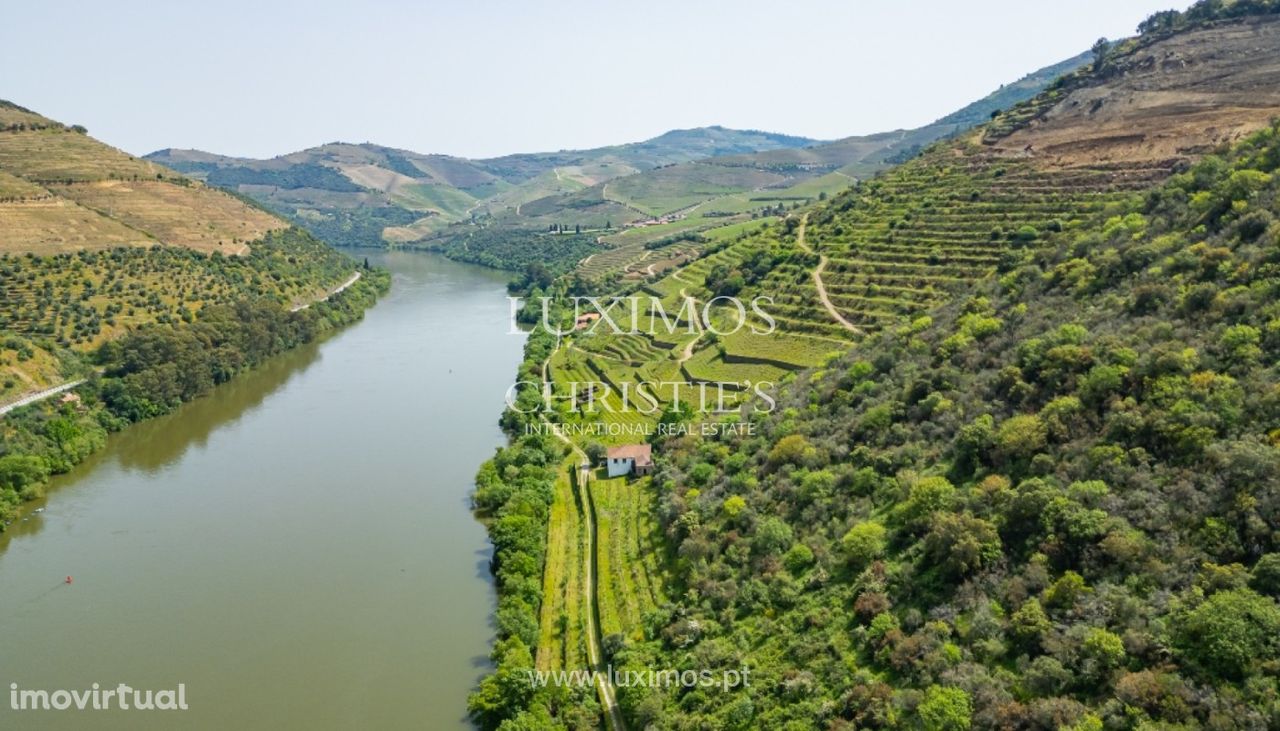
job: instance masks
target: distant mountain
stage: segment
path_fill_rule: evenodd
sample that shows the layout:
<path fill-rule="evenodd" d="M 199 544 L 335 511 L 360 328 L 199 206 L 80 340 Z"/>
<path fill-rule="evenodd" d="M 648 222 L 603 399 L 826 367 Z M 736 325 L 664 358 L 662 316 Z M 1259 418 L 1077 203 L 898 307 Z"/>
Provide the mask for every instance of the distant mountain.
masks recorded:
<path fill-rule="evenodd" d="M 1056 79 L 1081 67 L 1090 61 L 1092 53 L 1084 52 L 1074 57 L 1035 71 L 1012 83 L 1004 85 L 990 94 L 923 127 L 845 138 L 828 143 L 797 150 L 775 150 L 724 160 L 722 164 L 736 164 L 770 170 L 824 172 L 838 170 L 856 177 L 869 176 L 889 165 L 908 159 L 929 144 L 988 121 L 993 114 L 1034 97 Z"/>
<path fill-rule="evenodd" d="M 519 209 L 525 202 L 579 190 L 603 181 L 661 167 L 715 155 L 780 149 L 817 144 L 818 140 L 758 131 L 741 131 L 717 126 L 673 131 L 645 141 L 592 149 L 520 154 L 475 160 L 440 154 L 424 154 L 369 144 L 332 143 L 266 160 L 229 157 L 196 150 L 167 149 L 148 154 L 145 159 L 167 165 L 198 180 L 237 191 L 306 226 L 336 245 L 368 245 L 387 240 L 405 242 L 423 239 L 451 224 L 496 209 Z"/>
<path fill-rule="evenodd" d="M 739 220 L 788 201 L 805 200 L 840 188 L 911 156 L 930 143 L 988 120 L 994 111 L 1033 97 L 1056 77 L 1085 63 L 1087 53 L 1035 72 L 925 127 L 824 142 L 803 137 L 714 126 L 671 131 L 645 141 L 583 150 L 517 154 L 475 160 L 445 155 L 419 153 L 368 144 L 332 143 L 266 160 L 227 157 L 194 150 L 162 150 L 145 156 L 199 180 L 244 194 L 339 246 L 391 243 L 437 246 L 482 227 L 532 232 L 566 228 L 590 230 L 609 240 L 623 227 L 700 217 L 682 228 L 701 227 Z"/>

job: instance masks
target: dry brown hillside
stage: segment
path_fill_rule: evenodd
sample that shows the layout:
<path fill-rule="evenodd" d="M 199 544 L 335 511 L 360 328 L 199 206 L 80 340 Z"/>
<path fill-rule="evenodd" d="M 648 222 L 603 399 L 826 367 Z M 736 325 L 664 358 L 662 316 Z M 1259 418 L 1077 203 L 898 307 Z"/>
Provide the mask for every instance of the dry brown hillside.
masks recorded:
<path fill-rule="evenodd" d="M 82 128 L 69 127 L 7 102 L 0 101 L 0 252 L 50 254 L 88 249 L 165 244 L 230 254 L 245 253 L 248 242 L 288 225 L 282 220 L 221 191 L 194 182 L 162 166 L 133 157 L 89 137 Z"/>
<path fill-rule="evenodd" d="M 1141 45 L 1130 53 L 1118 53 L 1096 73 L 1054 103 L 1039 110 L 1028 122 L 1003 137 L 989 133 L 986 140 L 1000 154 L 1032 157 L 1052 166 L 1095 166 L 1101 163 L 1134 163 L 1175 160 L 1211 150 L 1221 144 L 1232 142 L 1264 126 L 1280 112 L 1280 18 L 1269 16 L 1221 22 L 1158 40 L 1135 41 Z"/>

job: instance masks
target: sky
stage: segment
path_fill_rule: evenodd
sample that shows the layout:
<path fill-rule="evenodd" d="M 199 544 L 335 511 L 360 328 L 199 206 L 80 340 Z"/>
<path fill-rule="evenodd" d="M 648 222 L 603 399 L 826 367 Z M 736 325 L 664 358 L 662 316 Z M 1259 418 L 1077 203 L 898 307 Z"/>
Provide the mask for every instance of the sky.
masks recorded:
<path fill-rule="evenodd" d="M 647 139 L 668 130 L 716 124 L 828 139 L 924 125 L 1030 72 L 1087 50 L 1098 37 L 1123 38 L 1155 10 L 1186 7 L 1188 0 L 1075 0 L 1048 3 L 1023 0 L 778 0 L 584 1 L 433 0 L 156 2 L 59 0 L 10 4 L 0 29 L 0 96 L 68 124 L 84 124 L 95 137 L 137 155 L 171 146 L 249 157 L 270 157 L 333 141 L 377 143 L 416 151 L 473 157 L 590 147 Z"/>

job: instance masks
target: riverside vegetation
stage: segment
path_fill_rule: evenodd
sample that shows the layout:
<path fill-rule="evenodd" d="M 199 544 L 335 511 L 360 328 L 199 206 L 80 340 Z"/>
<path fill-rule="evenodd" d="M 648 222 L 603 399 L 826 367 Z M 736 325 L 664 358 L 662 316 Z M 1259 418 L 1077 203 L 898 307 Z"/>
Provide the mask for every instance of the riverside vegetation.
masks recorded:
<path fill-rule="evenodd" d="M 328 331 L 354 321 L 390 286 L 388 273 L 368 269 L 357 283 L 330 299 L 298 311 L 290 311 L 271 299 L 241 299 L 230 303 L 206 305 L 189 323 L 145 325 L 107 342 L 83 358 L 102 372 L 75 390 L 79 400 L 65 403 L 55 398 L 17 410 L 0 421 L 0 526 L 13 519 L 21 502 L 40 497 L 49 476 L 67 472 L 103 445 L 107 434 L 141 420 L 168 413 L 182 403 L 198 397 L 271 356 L 310 341 Z M 25 346 L 20 342 L 6 344 L 20 353 Z"/>
<path fill-rule="evenodd" d="M 753 417 L 759 432 L 655 437 L 658 472 L 627 484 L 627 530 L 605 529 L 597 542 L 598 587 L 581 587 L 584 509 L 603 527 L 623 501 L 608 483 L 584 506 L 566 478 L 576 461 L 554 437 L 524 435 L 520 427 L 536 419 L 566 422 L 656 420 L 634 414 L 506 413 L 514 443 L 481 471 L 476 503 L 490 515 L 500 593 L 496 670 L 473 697 L 472 711 L 486 729 L 597 728 L 601 717 L 591 688 L 533 688 L 530 669 L 585 667 L 582 615 L 599 611 L 608 663 L 621 670 L 751 668 L 751 687 L 733 693 L 704 688 L 616 687 L 623 716 L 631 727 L 684 729 L 819 728 L 1031 729 L 1272 728 L 1280 723 L 1280 371 L 1280 181 L 1280 135 L 1272 87 L 1259 88 L 1260 110 L 1236 135 L 1214 138 L 1193 156 L 1155 157 L 1098 137 L 1111 161 L 1092 159 L 1088 150 L 1021 154 L 1027 134 L 1052 135 L 1064 122 L 1044 115 L 1081 93 L 1101 94 L 1103 109 L 1124 91 L 1125 79 L 1148 72 L 1173 86 L 1187 82 L 1144 61 L 1200 42 L 1219 60 L 1233 55 L 1233 36 L 1275 39 L 1272 2 L 1200 2 L 1187 12 L 1152 16 L 1138 39 L 1099 47 L 1092 67 L 968 136 L 936 146 L 892 171 L 765 225 L 714 241 L 683 267 L 622 287 L 565 276 L 543 290 L 554 295 L 639 292 L 658 297 L 777 294 L 781 340 L 707 336 L 531 335 L 519 381 L 562 383 L 711 368 L 719 378 L 740 376 L 746 367 L 775 367 L 777 410 Z M 819 300 L 819 287 L 854 330 L 844 327 Z"/>
<path fill-rule="evenodd" d="M 390 284 L 389 274 L 363 267 L 354 284 L 334 294 L 360 267 L 356 261 L 252 204 L 95 141 L 83 127 L 64 125 L 8 102 L 0 102 L 0 355 L 0 399 L 9 404 L 26 394 L 85 378 L 72 401 L 50 399 L 9 412 L 0 421 L 0 529 L 16 515 L 20 503 L 40 496 L 49 476 L 66 472 L 103 445 L 107 433 L 167 412 L 272 356 L 356 319 Z"/>

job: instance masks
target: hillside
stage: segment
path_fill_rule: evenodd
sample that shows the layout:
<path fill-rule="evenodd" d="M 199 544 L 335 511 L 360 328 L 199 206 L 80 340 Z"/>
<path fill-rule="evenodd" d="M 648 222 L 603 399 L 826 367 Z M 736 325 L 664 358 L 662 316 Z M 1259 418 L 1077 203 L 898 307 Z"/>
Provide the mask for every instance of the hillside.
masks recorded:
<path fill-rule="evenodd" d="M 899 130 L 863 136 L 854 136 L 802 149 L 765 152 L 723 160 L 724 164 L 736 164 L 775 170 L 797 170 L 829 172 L 838 169 L 854 177 L 863 178 L 869 177 L 893 163 L 907 159 L 932 143 L 988 121 L 994 113 L 1004 110 L 1034 97 L 1061 76 L 1073 72 L 1092 60 L 1091 54 L 1087 52 L 1037 70 L 928 125 L 910 130 Z"/>
<path fill-rule="evenodd" d="M 602 287 L 604 292 L 659 298 L 668 314 L 685 298 L 768 296 L 780 333 L 718 335 L 694 324 L 672 335 L 594 332 L 531 338 L 520 380 L 546 379 L 560 399 L 548 409 L 529 388 L 505 418 L 515 443 L 479 472 L 476 503 L 492 516 L 500 594 L 498 667 L 471 699 L 481 725 L 572 726 L 585 700 L 557 691 L 504 694 L 504 681 L 529 669 L 581 668 L 593 611 L 606 629 L 603 664 L 618 668 L 751 669 L 750 690 L 619 686 L 600 691 L 606 709 L 613 693 L 630 728 L 920 728 L 932 729 L 1275 728 L 1279 723 L 1280 587 L 1277 323 L 1280 139 L 1275 15 L 1251 15 L 1260 5 L 1206 2 L 1111 47 L 1092 63 L 969 133 L 936 143 L 914 159 L 817 203 L 694 246 L 688 260 Z M 658 473 L 631 481 L 626 502 L 601 478 L 576 487 L 545 465 L 575 466 L 578 456 L 527 430 L 544 420 L 565 425 L 575 448 L 595 454 L 663 421 L 755 424 L 756 434 L 725 430 L 652 437 Z M 729 402 L 743 407 L 728 416 L 677 410 L 672 385 L 729 384 Z M 588 559 L 600 565 L 599 586 L 583 588 L 575 569 Z M 662 413 L 644 412 L 633 385 L 650 382 Z M 580 537 L 589 519 L 612 527 L 594 548 Z M 741 385 L 771 383 L 776 409 Z M 735 314 L 726 307 L 710 310 L 721 331 Z M 595 383 L 584 408 L 581 384 Z"/>
<path fill-rule="evenodd" d="M 150 161 L 140 160 L 90 138 L 83 128 L 62 124 L 8 102 L 0 104 L 0 405 L 87 371 L 86 359 L 103 343 L 148 324 L 190 323 L 207 307 L 266 297 L 284 307 L 311 301 L 350 277 L 356 263 L 278 217 L 249 202 Z"/>
<path fill-rule="evenodd" d="M 770 133 L 711 127 L 687 130 L 675 130 L 646 141 L 585 150 L 510 155 L 491 159 L 470 160 L 446 155 L 428 155 L 367 144 L 333 143 L 267 160 L 231 158 L 193 150 L 163 150 L 146 155 L 147 160 L 162 163 L 209 184 L 233 189 L 304 226 L 335 245 L 379 245 L 383 240 L 405 244 L 431 237 L 453 222 L 468 221 L 491 210 L 519 209 L 524 203 L 560 193 L 579 190 L 613 178 L 708 156 L 815 144 L 815 140 Z M 628 216 L 625 208 L 608 209 L 621 220 Z"/>
<path fill-rule="evenodd" d="M 470 160 L 442 155 L 427 155 L 377 146 L 333 143 L 268 160 L 238 159 L 192 150 L 161 150 L 145 156 L 207 183 L 237 190 L 338 246 L 392 244 L 436 247 L 479 263 L 517 268 L 527 256 L 510 257 L 497 252 L 514 250 L 500 239 L 505 231 L 523 243 L 540 243 L 534 235 L 558 227 L 592 232 L 602 243 L 591 277 L 628 271 L 641 258 L 645 245 L 666 238 L 688 238 L 695 232 L 749 221 L 848 187 L 852 179 L 867 176 L 912 156 L 929 143 L 973 126 L 1000 107 L 1021 102 L 1085 60 L 1081 56 L 1041 69 L 926 127 L 827 142 L 771 133 L 711 127 L 672 131 L 642 142 L 585 150 L 510 155 L 491 159 Z M 496 250 L 476 251 L 475 238 L 496 242 Z M 562 242 L 546 241 L 540 248 L 568 252 Z"/>
<path fill-rule="evenodd" d="M 1230 143 L 1270 121 L 1280 103 L 1280 27 L 1269 17 L 1223 22 L 1165 39 L 1157 34 L 1126 43 L 1106 54 L 1097 73 L 1064 85 L 1060 92 L 1011 114 L 1007 123 L 995 125 L 982 142 L 1006 157 L 1035 156 L 1041 165 L 1076 167 L 1099 163 L 1116 164 L 1179 158 L 1211 150 L 1218 144 Z"/>
<path fill-rule="evenodd" d="M 1032 98 L 1064 74 L 1075 71 L 1091 57 L 1087 53 L 1033 72 L 925 127 L 852 137 L 809 147 L 714 158 L 657 170 L 567 196 L 540 201 L 525 208 L 554 218 L 570 207 L 570 221 L 580 217 L 592 195 L 630 203 L 632 214 L 621 219 L 632 226 L 615 233 L 605 232 L 601 240 L 611 246 L 582 266 L 583 275 L 594 279 L 619 275 L 632 279 L 649 277 L 651 265 L 660 271 L 688 260 L 710 242 L 750 227 L 751 221 L 770 218 L 808 202 L 842 191 L 858 180 L 870 178 L 914 156 L 934 142 L 958 134 L 988 120 L 996 112 Z M 591 226 L 603 226 L 598 217 L 586 219 Z"/>
<path fill-rule="evenodd" d="M 709 694 L 692 706 L 677 695 L 624 687 L 619 698 L 637 724 L 823 728 L 840 721 L 861 726 L 954 723 L 936 728 L 1127 728 L 1146 724 L 1183 727 L 1274 728 L 1280 589 L 1278 403 L 1280 340 L 1274 339 L 1280 128 L 1270 128 L 1221 157 L 1208 158 L 1155 192 L 1089 217 L 1075 230 L 1023 250 L 1002 272 L 914 327 L 884 332 L 781 392 L 779 407 L 756 439 L 668 440 L 659 514 L 679 556 L 678 582 L 691 598 L 649 620 L 654 633 L 614 654 L 613 663 L 635 668 L 713 658 L 717 668 L 753 667 L 751 705 L 730 694 Z"/>
<path fill-rule="evenodd" d="M 228 254 L 245 253 L 245 243 L 286 226 L 283 221 L 218 190 L 198 185 L 159 165 L 133 157 L 95 141 L 81 128 L 62 125 L 11 103 L 0 100 L 0 252 L 50 254 L 125 245 L 142 246 L 165 244 Z"/>

